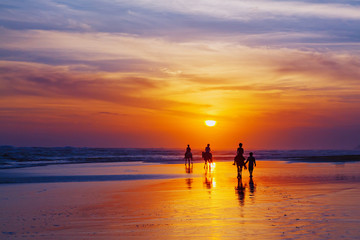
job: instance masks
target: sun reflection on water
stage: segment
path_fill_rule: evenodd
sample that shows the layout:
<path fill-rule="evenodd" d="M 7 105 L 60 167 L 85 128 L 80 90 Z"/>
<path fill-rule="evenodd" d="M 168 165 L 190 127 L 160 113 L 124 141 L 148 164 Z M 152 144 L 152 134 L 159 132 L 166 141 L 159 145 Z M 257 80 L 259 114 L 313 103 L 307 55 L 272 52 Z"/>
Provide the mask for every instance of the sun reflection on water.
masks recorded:
<path fill-rule="evenodd" d="M 355 219 L 359 214 L 359 189 L 358 180 L 349 182 L 337 180 L 338 172 L 333 165 L 313 165 L 309 166 L 305 164 L 260 161 L 254 173 L 254 178 L 250 178 L 248 171 L 243 172 L 242 178 L 236 178 L 237 172 L 231 162 L 217 162 L 216 171 L 213 167 L 206 170 L 202 162 L 185 169 L 184 179 L 175 179 L 155 181 L 144 189 L 117 191 L 116 195 L 109 204 L 101 205 L 93 210 L 86 209 L 87 213 L 93 211 L 94 216 L 101 218 L 107 214 L 109 225 L 129 237 L 134 237 L 134 233 L 145 238 L 149 236 L 161 240 L 179 238 L 185 235 L 198 238 L 217 239 L 237 239 L 240 235 L 250 239 L 277 239 L 292 239 L 296 238 L 321 239 L 312 232 L 320 233 L 322 240 L 328 237 L 326 230 L 330 229 L 334 239 L 340 239 L 343 233 L 353 231 L 351 236 L 358 236 L 358 221 L 344 225 L 349 216 Z M 348 177 L 359 176 L 360 162 L 357 168 L 347 166 Z M 98 215 L 98 210 L 102 206 L 106 211 Z M 336 179 L 332 184 L 328 182 L 329 176 Z M 114 216 L 120 219 L 120 222 L 114 225 Z M 330 225 L 326 220 L 330 217 L 334 220 Z M 321 178 L 313 178 L 315 174 L 322 174 Z M 183 165 L 179 166 L 179 171 L 184 172 Z M 338 233 L 339 229 L 345 228 L 343 232 Z M 336 214 L 336 218 L 329 215 Z M 325 230 L 322 235 L 320 229 Z M 172 164 L 169 168 L 175 168 Z"/>
<path fill-rule="evenodd" d="M 214 162 L 210 162 L 212 163 L 207 163 L 205 167 L 204 180 L 204 186 L 208 189 L 214 188 L 216 187 L 216 183 L 214 175 L 215 175 L 215 171 L 216 163 Z"/>

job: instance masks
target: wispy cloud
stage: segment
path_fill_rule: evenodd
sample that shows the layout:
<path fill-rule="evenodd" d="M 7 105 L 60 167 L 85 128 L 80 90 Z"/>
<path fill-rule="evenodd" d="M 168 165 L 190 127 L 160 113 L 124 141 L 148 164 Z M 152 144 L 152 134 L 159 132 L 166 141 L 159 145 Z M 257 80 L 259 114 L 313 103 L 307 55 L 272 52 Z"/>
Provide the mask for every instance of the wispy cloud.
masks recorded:
<path fill-rule="evenodd" d="M 283 129 L 320 127 L 324 118 L 328 118 L 327 127 L 351 125 L 360 113 L 358 108 L 360 85 L 360 34 L 358 30 L 360 22 L 360 4 L 356 1 L 269 1 L 201 0 L 197 1 L 179 0 L 140 0 L 136 1 L 118 0 L 73 1 L 67 0 L 58 1 L 52 0 L 15 1 L 5 0 L 0 3 L 0 96 L 1 125 L 29 126 L 38 119 L 39 129 L 43 125 L 53 130 L 58 123 L 65 129 L 73 121 L 86 131 L 94 127 L 94 122 L 104 129 L 120 129 L 124 131 L 150 131 L 161 130 L 165 138 L 170 136 L 172 121 L 179 125 L 186 122 L 184 132 L 196 120 L 213 116 L 223 120 L 237 130 L 240 121 L 249 133 L 256 130 L 265 138 L 270 129 Z"/>
<path fill-rule="evenodd" d="M 326 42 L 355 42 L 359 40 L 360 36 L 356 33 L 359 19 L 360 6 L 353 1 L 345 1 L 341 4 L 332 2 L 313 3 L 308 1 L 239 1 L 229 0 L 225 1 L 211 0 L 190 1 L 186 0 L 176 1 L 151 0 L 129 1 L 124 0 L 114 1 L 64 1 L 58 2 L 37 0 L 20 2 L 8 1 L 4 2 L 0 11 L 0 25 L 10 29 L 21 29 L 67 31 L 83 33 L 91 32 L 132 34 L 138 36 L 147 37 L 166 38 L 175 41 L 188 41 L 192 39 L 208 39 L 228 37 L 235 37 L 239 35 L 253 35 L 269 33 L 287 38 L 286 34 L 294 36 L 304 33 L 309 35 L 324 34 Z M 303 38 L 298 39 L 286 39 L 291 42 L 307 42 L 311 41 L 322 42 L 321 38 Z M 272 39 L 264 38 L 262 43 L 270 44 Z M 342 24 L 339 19 L 347 22 Z"/>
<path fill-rule="evenodd" d="M 48 98 L 60 98 L 65 97 L 75 99 L 82 99 L 97 100 L 115 103 L 119 105 L 123 105 L 147 109 L 157 110 L 161 111 L 178 107 L 191 106 L 206 107 L 206 105 L 184 102 L 179 102 L 159 97 L 154 97 L 154 94 L 158 94 L 166 88 L 167 83 L 156 80 L 134 77 L 129 77 L 120 75 L 108 77 L 102 74 L 85 73 L 69 71 L 66 67 L 54 67 L 42 64 L 33 64 L 17 62 L 5 62 L 0 62 L 1 76 L 1 85 L 0 92 L 3 97 L 30 96 L 34 96 Z"/>
<path fill-rule="evenodd" d="M 254 18 L 272 18 L 276 16 L 294 16 L 324 18 L 349 19 L 360 19 L 359 10 L 360 12 L 360 7 L 355 5 L 344 4 L 326 3 L 315 3 L 296 1 L 242 1 L 228 0 L 224 1 L 216 0 L 202 0 L 194 2 L 190 2 L 185 0 L 181 1 L 151 0 L 142 0 L 132 3 L 133 5 L 144 8 L 151 9 L 158 12 L 167 12 L 196 15 L 203 15 L 225 19 L 247 20 Z M 117 0 L 117 4 L 121 6 L 128 1 Z"/>

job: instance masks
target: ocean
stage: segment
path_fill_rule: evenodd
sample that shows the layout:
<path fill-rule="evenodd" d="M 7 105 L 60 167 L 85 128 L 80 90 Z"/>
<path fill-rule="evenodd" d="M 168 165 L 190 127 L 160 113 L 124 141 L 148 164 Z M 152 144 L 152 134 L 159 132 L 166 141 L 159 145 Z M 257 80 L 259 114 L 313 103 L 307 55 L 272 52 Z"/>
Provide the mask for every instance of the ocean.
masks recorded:
<path fill-rule="evenodd" d="M 24 147 L 0 146 L 0 169 L 19 168 L 60 164 L 98 163 L 111 162 L 134 162 L 157 163 L 164 163 L 168 164 L 175 163 L 182 163 L 184 160 L 185 149 L 145 148 L 89 148 L 67 147 Z M 300 161 L 309 162 L 335 162 L 360 161 L 360 150 L 245 150 L 245 156 L 248 156 L 250 151 L 254 152 L 254 156 L 258 160 Z M 230 150 L 213 151 L 213 157 L 214 161 L 232 161 L 236 153 L 236 149 Z M 202 150 L 192 150 L 194 162 L 202 162 L 201 154 Z"/>

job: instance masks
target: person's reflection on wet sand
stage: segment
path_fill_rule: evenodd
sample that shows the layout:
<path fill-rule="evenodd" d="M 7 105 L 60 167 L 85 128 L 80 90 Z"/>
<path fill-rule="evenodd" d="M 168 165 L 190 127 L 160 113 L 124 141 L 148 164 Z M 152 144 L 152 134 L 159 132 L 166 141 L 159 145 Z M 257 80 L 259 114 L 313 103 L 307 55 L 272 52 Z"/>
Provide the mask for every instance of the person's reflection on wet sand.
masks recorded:
<path fill-rule="evenodd" d="M 256 186 L 254 182 L 252 177 L 251 176 L 249 182 L 250 194 L 251 192 L 250 196 L 254 196 L 256 194 L 254 194 L 256 190 Z"/>
<path fill-rule="evenodd" d="M 193 165 L 186 165 L 185 168 L 186 173 L 191 174 L 193 171 Z"/>
<path fill-rule="evenodd" d="M 205 171 L 204 178 L 204 187 L 205 185 L 207 189 L 211 189 L 212 187 L 213 181 L 213 177 L 211 171 Z"/>
<path fill-rule="evenodd" d="M 244 185 L 243 186 L 242 179 L 240 176 L 239 178 L 236 179 L 238 179 L 238 183 L 236 187 L 235 188 L 237 196 L 238 194 L 239 201 L 241 206 L 244 206 L 245 200 L 245 194 L 246 184 Z"/>
<path fill-rule="evenodd" d="M 187 174 L 189 174 L 193 173 L 193 165 L 191 164 L 192 165 L 188 164 L 190 165 L 186 165 L 185 170 Z M 186 179 L 185 179 L 187 186 L 188 189 L 191 189 L 192 188 L 192 184 L 193 180 L 192 178 L 188 178 Z"/>
<path fill-rule="evenodd" d="M 185 179 L 187 186 L 188 189 L 192 189 L 193 178 L 192 180 L 192 178 L 189 178 Z"/>
<path fill-rule="evenodd" d="M 250 197 L 252 203 L 256 202 L 255 201 L 255 197 L 256 185 L 254 182 L 252 177 L 250 177 L 249 182 L 249 189 L 250 193 L 249 197 Z"/>

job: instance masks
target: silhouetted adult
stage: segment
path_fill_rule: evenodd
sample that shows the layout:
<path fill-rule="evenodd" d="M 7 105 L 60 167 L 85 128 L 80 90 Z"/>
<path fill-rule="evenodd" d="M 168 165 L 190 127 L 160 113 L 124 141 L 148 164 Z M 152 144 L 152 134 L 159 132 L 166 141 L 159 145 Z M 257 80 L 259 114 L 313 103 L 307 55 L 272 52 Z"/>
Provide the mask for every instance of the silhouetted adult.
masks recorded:
<path fill-rule="evenodd" d="M 210 148 L 210 144 L 207 144 L 207 148 L 206 146 L 205 151 L 206 153 L 210 153 L 211 149 Z"/>
<path fill-rule="evenodd" d="M 250 152 L 246 162 L 245 163 L 245 164 L 248 163 L 248 169 L 250 174 L 250 178 L 252 178 L 252 176 L 253 170 L 255 165 L 256 167 L 256 161 L 254 157 L 253 156 L 253 152 Z"/>
<path fill-rule="evenodd" d="M 193 159 L 190 146 L 189 145 L 188 143 L 185 154 L 185 166 L 188 162 L 190 166 L 190 162 L 193 163 Z"/>
<path fill-rule="evenodd" d="M 205 162 L 204 168 L 206 167 L 208 162 L 210 162 L 211 164 L 212 160 L 212 155 L 211 153 L 210 144 L 207 144 L 206 149 L 205 147 L 205 152 L 202 152 L 202 156 Z"/>
<path fill-rule="evenodd" d="M 239 155 L 243 156 L 244 154 L 244 150 L 242 146 L 244 145 L 241 143 L 239 143 L 239 146 L 237 150 L 237 155 Z"/>
<path fill-rule="evenodd" d="M 235 165 L 236 163 L 237 169 L 237 174 L 238 178 L 241 178 L 242 174 L 242 168 L 246 169 L 245 158 L 243 155 L 244 153 L 244 149 L 242 147 L 242 143 L 239 143 L 239 148 L 237 150 L 237 155 L 235 156 L 233 165 Z"/>

